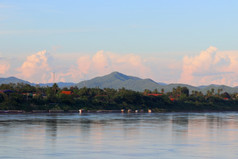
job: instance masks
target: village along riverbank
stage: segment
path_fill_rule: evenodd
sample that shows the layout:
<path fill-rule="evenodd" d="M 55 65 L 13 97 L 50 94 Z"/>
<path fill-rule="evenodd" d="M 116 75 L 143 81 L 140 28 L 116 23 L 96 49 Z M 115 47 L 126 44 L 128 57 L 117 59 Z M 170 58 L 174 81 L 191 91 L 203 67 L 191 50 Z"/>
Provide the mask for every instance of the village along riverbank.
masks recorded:
<path fill-rule="evenodd" d="M 229 94 L 226 92 L 214 92 L 214 90 L 209 90 L 205 95 L 201 92 L 189 92 L 188 88 L 184 87 L 180 87 L 174 88 L 172 92 L 164 92 L 164 90 L 144 90 L 144 92 L 138 92 L 122 88 L 117 90 L 109 88 L 99 89 L 101 88 L 80 88 L 74 87 L 61 89 L 55 84 L 51 87 L 37 87 L 26 84 L 2 84 L 0 87 L 0 109 L 2 113 L 22 113 L 26 112 L 37 113 L 48 113 L 79 112 L 79 110 L 83 110 L 86 112 L 122 112 L 123 109 L 126 112 L 185 112 L 198 111 L 196 112 L 205 111 L 238 111 L 238 102 L 237 93 Z"/>

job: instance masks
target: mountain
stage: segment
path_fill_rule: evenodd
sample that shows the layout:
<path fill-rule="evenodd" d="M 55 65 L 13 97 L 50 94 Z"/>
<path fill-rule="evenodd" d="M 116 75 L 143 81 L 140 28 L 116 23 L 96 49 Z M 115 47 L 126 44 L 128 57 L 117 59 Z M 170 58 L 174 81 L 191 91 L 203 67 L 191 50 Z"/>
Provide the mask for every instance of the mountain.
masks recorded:
<path fill-rule="evenodd" d="M 10 77 L 6 78 L 0 78 L 0 84 L 4 84 L 15 83 L 19 83 L 32 84 L 30 82 L 19 79 L 15 77 Z"/>
<path fill-rule="evenodd" d="M 93 88 L 97 87 L 102 88 L 111 88 L 118 89 L 124 87 L 124 88 L 133 90 L 138 91 L 143 91 L 146 89 L 148 89 L 152 91 L 156 88 L 160 92 L 162 88 L 166 92 L 170 92 L 174 89 L 172 88 L 177 88 L 178 86 L 182 87 L 186 87 L 190 90 L 190 94 L 193 91 L 200 91 L 205 94 L 209 89 L 210 91 L 213 87 L 215 93 L 217 93 L 218 89 L 222 89 L 222 92 L 234 93 L 238 93 L 238 87 L 231 87 L 223 85 L 217 85 L 199 86 L 197 87 L 185 84 L 172 84 L 158 83 L 150 79 L 143 79 L 136 77 L 132 76 L 128 76 L 124 74 L 117 72 L 111 72 L 113 73 L 103 76 L 94 78 L 90 80 L 80 82 L 80 83 L 76 84 L 76 86 L 80 88 L 84 87 Z"/>
<path fill-rule="evenodd" d="M 58 87 L 62 88 L 66 87 L 70 87 L 75 85 L 75 83 L 69 82 L 59 82 L 57 83 Z M 37 84 L 42 87 L 48 87 L 46 86 L 50 87 L 53 86 L 54 83 L 39 83 L 41 84 Z M 36 85 L 35 83 L 34 85 Z"/>
<path fill-rule="evenodd" d="M 116 89 L 124 87 L 124 88 L 133 90 L 138 91 L 143 91 L 146 89 L 148 89 L 152 91 L 155 89 L 159 90 L 160 92 L 162 88 L 166 92 L 172 91 L 174 87 L 175 88 L 179 86 L 189 88 L 189 90 L 200 90 L 196 87 L 190 86 L 191 85 L 181 84 L 172 84 L 158 83 L 150 79 L 143 79 L 136 77 L 132 76 L 128 76 L 118 72 L 112 72 L 111 74 L 100 77 L 97 77 L 90 80 L 79 82 L 76 86 L 80 88 L 85 87 L 93 88 L 97 87 L 102 88 L 112 88 Z"/>
<path fill-rule="evenodd" d="M 148 89 L 153 90 L 157 88 L 159 91 L 162 87 L 167 85 L 163 83 L 159 84 L 156 82 L 150 79 L 142 79 L 137 77 L 129 76 L 123 74 L 118 72 L 114 72 L 110 74 L 105 76 L 99 77 L 86 81 L 81 82 L 77 84 L 73 83 L 67 83 L 61 82 L 57 83 L 60 88 L 73 86 L 77 86 L 81 88 L 85 86 L 91 88 L 95 87 L 104 88 L 113 88 L 118 89 L 124 87 L 128 89 L 139 91 L 143 91 L 144 89 Z M 17 83 L 24 83 L 29 84 L 34 86 L 38 85 L 44 87 L 51 86 L 54 84 L 52 83 L 43 83 L 37 84 L 22 80 L 15 77 L 11 77 L 7 78 L 0 78 L 0 84 Z"/>
<path fill-rule="evenodd" d="M 41 83 L 39 84 L 31 83 L 27 81 L 20 79 L 19 79 L 15 77 L 9 77 L 7 78 L 0 78 L 0 85 L 3 84 L 16 83 L 14 84 L 20 83 L 29 84 L 33 86 L 39 85 L 40 86 L 45 87 L 49 86 L 49 87 L 53 86 L 54 83 Z M 70 87 L 75 85 L 75 83 L 70 82 L 66 83 L 68 82 L 59 82 L 57 83 L 60 88 L 66 87 Z"/>
<path fill-rule="evenodd" d="M 79 82 L 81 83 L 76 84 L 76 86 L 80 88 L 84 87 L 95 88 L 93 87 L 106 88 L 111 88 L 118 89 L 124 87 L 124 88 L 133 90 L 138 91 L 144 91 L 142 90 L 147 89 L 154 90 L 155 88 L 159 88 L 161 85 L 150 79 L 142 79 L 137 77 L 129 76 L 123 74 L 118 72 L 112 72 L 111 74 L 100 77 L 97 77 L 90 80 Z"/>
<path fill-rule="evenodd" d="M 158 82 L 159 85 L 163 85 L 164 86 L 169 84 L 166 83 Z"/>
<path fill-rule="evenodd" d="M 169 84 L 167 85 L 166 85 L 162 88 L 166 91 L 164 92 L 170 92 L 174 89 L 172 88 L 182 87 L 186 87 L 191 91 L 189 92 L 196 91 L 202 91 L 198 88 L 190 85 L 184 84 Z"/>
<path fill-rule="evenodd" d="M 238 87 L 231 87 L 223 85 L 213 85 L 215 84 L 209 85 L 199 86 L 197 87 L 185 84 L 171 84 L 159 83 L 154 81 L 150 79 L 142 79 L 137 77 L 131 76 L 126 75 L 118 72 L 111 72 L 113 73 L 103 76 L 94 78 L 90 80 L 83 81 L 77 84 L 69 82 L 70 83 L 60 82 L 57 83 L 60 88 L 67 87 L 76 86 L 80 88 L 84 87 L 93 88 L 97 87 L 102 88 L 111 88 L 118 89 L 124 87 L 124 88 L 136 91 L 143 91 L 146 89 L 148 89 L 152 91 L 156 89 L 160 92 L 162 88 L 166 92 L 170 92 L 174 89 L 172 88 L 177 88 L 178 86 L 182 87 L 186 87 L 190 90 L 190 94 L 193 91 L 200 91 L 204 94 L 206 94 L 208 90 L 214 89 L 214 92 L 217 93 L 218 89 L 222 89 L 222 92 L 234 93 L 238 93 Z M 43 87 L 51 86 L 54 84 L 52 83 L 41 83 L 39 84 L 31 83 L 27 81 L 19 79 L 15 77 L 10 77 L 6 78 L 0 78 L 0 84 L 18 83 L 22 83 L 29 84 L 33 86 L 39 85 Z"/>
<path fill-rule="evenodd" d="M 231 87 L 223 85 L 217 85 L 211 84 L 213 85 L 209 85 L 202 88 L 202 92 L 205 93 L 209 90 L 214 89 L 214 92 L 217 93 L 219 88 L 220 90 L 221 88 L 222 92 L 234 93 L 237 93 L 238 92 L 238 88 L 236 87 Z"/>

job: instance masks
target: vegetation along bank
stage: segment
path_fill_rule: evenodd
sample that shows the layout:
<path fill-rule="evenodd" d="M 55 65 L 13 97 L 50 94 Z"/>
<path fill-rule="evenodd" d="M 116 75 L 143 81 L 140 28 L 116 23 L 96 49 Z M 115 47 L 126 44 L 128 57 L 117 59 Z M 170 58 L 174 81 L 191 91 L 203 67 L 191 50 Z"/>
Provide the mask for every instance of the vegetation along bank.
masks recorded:
<path fill-rule="evenodd" d="M 32 86 L 28 84 L 19 83 L 17 84 L 9 83 L 11 84 L 4 84 L 0 85 L 0 110 L 22 110 L 28 112 L 32 112 L 37 110 L 41 112 L 52 110 L 59 110 L 67 111 L 83 109 L 87 111 L 104 110 L 122 110 L 120 109 L 135 111 L 135 110 L 146 111 L 151 110 L 154 112 L 167 111 L 165 112 L 178 111 L 238 111 L 238 94 L 236 93 L 230 94 L 220 89 L 215 92 L 214 89 L 209 90 L 204 94 L 201 92 L 195 91 L 189 92 L 189 89 L 185 87 L 178 87 L 173 89 L 173 91 L 165 93 L 163 89 L 159 90 L 156 89 L 152 91 L 147 89 L 142 92 L 140 92 L 124 89 L 126 88 L 116 89 L 106 88 L 102 89 L 98 88 L 80 88 L 75 87 L 67 88 L 59 88 L 57 84 L 55 84 L 51 87 Z"/>

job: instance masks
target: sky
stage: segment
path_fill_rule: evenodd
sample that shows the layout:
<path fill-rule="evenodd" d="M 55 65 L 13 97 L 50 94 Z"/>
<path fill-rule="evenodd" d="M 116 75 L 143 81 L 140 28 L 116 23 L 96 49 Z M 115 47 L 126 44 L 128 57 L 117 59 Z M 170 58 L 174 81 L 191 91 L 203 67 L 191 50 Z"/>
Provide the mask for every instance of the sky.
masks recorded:
<path fill-rule="evenodd" d="M 238 86 L 238 0 L 119 0 L 33 0 L 0 0 L 0 77 L 14 76 L 32 82 L 38 83 L 53 82 L 53 72 L 55 72 L 55 82 L 78 82 L 107 74 L 116 71 L 129 75 L 152 79 L 158 82 L 173 83 L 184 83 L 194 85 L 222 84 L 232 86 Z"/>

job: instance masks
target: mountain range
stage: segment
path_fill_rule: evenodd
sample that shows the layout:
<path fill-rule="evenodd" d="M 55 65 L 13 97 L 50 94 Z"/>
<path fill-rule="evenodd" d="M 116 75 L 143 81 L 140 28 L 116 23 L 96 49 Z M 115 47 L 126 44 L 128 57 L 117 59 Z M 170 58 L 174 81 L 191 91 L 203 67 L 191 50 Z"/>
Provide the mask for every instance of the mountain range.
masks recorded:
<path fill-rule="evenodd" d="M 156 82 L 151 79 L 142 79 L 137 77 L 131 76 L 126 75 L 119 72 L 113 72 L 109 74 L 104 76 L 98 77 L 88 80 L 83 81 L 78 83 L 70 83 L 61 82 L 57 83 L 59 87 L 64 88 L 62 87 L 67 87 L 76 86 L 79 88 L 85 87 L 92 88 L 98 87 L 99 88 L 111 88 L 118 89 L 124 87 L 124 88 L 136 91 L 143 91 L 146 89 L 152 90 L 156 89 L 160 92 L 162 88 L 166 92 L 172 91 L 174 87 L 175 88 L 179 86 L 182 87 L 186 87 L 191 91 L 189 92 L 196 91 L 200 91 L 204 93 L 205 93 L 209 90 L 214 89 L 216 93 L 218 89 L 222 89 L 223 91 L 222 92 L 234 93 L 238 93 L 238 87 L 231 87 L 223 85 L 213 85 L 213 84 L 206 86 L 200 86 L 196 87 L 191 85 L 183 84 L 176 84 L 178 83 L 172 84 L 160 83 Z M 37 84 L 22 80 L 15 77 L 11 77 L 7 78 L 0 78 L 0 84 L 17 83 L 24 83 L 29 84 L 35 86 Z M 54 84 L 52 83 L 41 83 L 37 85 L 43 86 L 51 86 Z"/>
<path fill-rule="evenodd" d="M 234 93 L 238 92 L 238 87 L 231 87 L 223 85 L 216 85 L 200 86 L 196 87 L 191 85 L 183 84 L 177 84 L 179 83 L 174 84 L 170 84 L 160 83 L 156 82 L 151 79 L 142 79 L 137 77 L 129 76 L 126 75 L 118 72 L 112 72 L 112 73 L 101 77 L 97 77 L 90 80 L 83 81 L 75 85 L 80 88 L 84 87 L 95 88 L 93 87 L 106 88 L 112 88 L 116 89 L 124 87 L 124 88 L 129 89 L 136 91 L 143 91 L 146 89 L 152 90 L 156 89 L 160 92 L 163 88 L 165 92 L 169 92 L 173 90 L 173 88 L 175 88 L 179 86 L 182 87 L 186 87 L 191 91 L 189 92 L 196 91 L 200 91 L 204 93 L 205 93 L 213 88 L 215 88 L 214 89 L 216 93 L 218 89 L 222 89 L 223 91 L 222 92 Z"/>
<path fill-rule="evenodd" d="M 14 84 L 19 83 L 29 84 L 33 86 L 34 86 L 38 85 L 43 87 L 52 86 L 53 86 L 54 83 L 41 83 L 37 84 L 26 81 L 15 77 L 9 77 L 7 78 L 0 78 L 0 85 L 3 84 L 16 83 Z M 77 83 L 67 82 L 69 83 L 65 82 L 59 82 L 57 83 L 59 87 L 63 88 L 64 87 L 68 87 L 73 86 Z"/>

